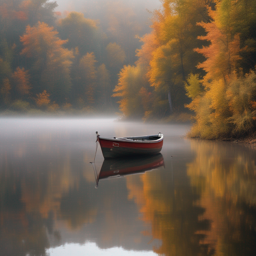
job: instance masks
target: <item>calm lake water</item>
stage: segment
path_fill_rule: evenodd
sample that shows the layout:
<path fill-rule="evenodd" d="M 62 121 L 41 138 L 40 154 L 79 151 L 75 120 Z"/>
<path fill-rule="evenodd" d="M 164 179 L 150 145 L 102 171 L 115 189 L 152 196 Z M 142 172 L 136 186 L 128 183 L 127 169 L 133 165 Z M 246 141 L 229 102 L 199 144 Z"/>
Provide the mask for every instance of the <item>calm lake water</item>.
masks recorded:
<path fill-rule="evenodd" d="M 184 138 L 190 125 L 171 125 L 132 123 L 119 122 L 114 119 L 85 119 L 73 118 L 67 119 L 41 118 L 0 118 L 0 255 L 48 255 L 52 256 L 75 255 L 146 255 L 175 255 L 179 256 L 210 255 L 230 256 L 243 255 L 256 255 L 256 151 L 236 143 L 192 140 Z M 165 136 L 162 154 L 165 166 L 132 175 L 99 180 L 99 188 L 95 189 L 95 172 L 90 162 L 93 161 L 95 150 L 95 130 L 104 137 L 152 134 L 162 132 Z M 104 160 L 99 147 L 95 164 L 98 175 Z M 137 163 L 131 159 L 130 165 L 136 169 Z M 122 169 L 116 162 L 116 168 Z M 148 159 L 148 166 L 153 162 Z"/>

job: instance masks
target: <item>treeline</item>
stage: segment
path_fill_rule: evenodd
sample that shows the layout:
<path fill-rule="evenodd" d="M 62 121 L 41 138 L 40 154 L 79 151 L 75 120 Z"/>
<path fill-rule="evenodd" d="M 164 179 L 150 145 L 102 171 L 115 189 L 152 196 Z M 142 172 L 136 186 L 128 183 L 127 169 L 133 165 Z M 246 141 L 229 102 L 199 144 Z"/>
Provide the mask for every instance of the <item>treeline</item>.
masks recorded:
<path fill-rule="evenodd" d="M 256 125 L 256 75 L 254 71 L 256 63 L 256 33 L 255 29 L 256 21 L 256 2 L 252 0 L 163 0 L 162 9 L 155 12 L 152 24 L 152 31 L 141 38 L 143 45 L 137 52 L 138 61 L 132 66 L 128 65 L 124 66 L 119 75 L 119 80 L 113 95 L 120 98 L 120 108 L 126 117 L 131 118 L 137 117 L 146 119 L 163 118 L 173 114 L 181 113 L 190 110 L 195 111 L 195 123 L 191 131 L 191 136 L 211 139 L 223 137 L 242 136 L 255 131 Z"/>
<path fill-rule="evenodd" d="M 135 59 L 128 56 L 135 56 L 134 51 L 140 44 L 134 36 L 144 34 L 148 26 L 145 20 L 138 27 L 138 20 L 132 10 L 120 1 L 108 1 L 108 6 L 101 5 L 101 20 L 87 19 L 82 12 L 68 12 L 64 14 L 54 11 L 58 4 L 45 0 L 18 0 L 14 1 L 0 0 L 0 110 L 28 111 L 35 110 L 52 111 L 69 111 L 78 110 L 82 112 L 101 111 L 113 111 L 118 107 L 111 95 L 118 78 L 118 73 L 124 64 L 133 63 Z"/>

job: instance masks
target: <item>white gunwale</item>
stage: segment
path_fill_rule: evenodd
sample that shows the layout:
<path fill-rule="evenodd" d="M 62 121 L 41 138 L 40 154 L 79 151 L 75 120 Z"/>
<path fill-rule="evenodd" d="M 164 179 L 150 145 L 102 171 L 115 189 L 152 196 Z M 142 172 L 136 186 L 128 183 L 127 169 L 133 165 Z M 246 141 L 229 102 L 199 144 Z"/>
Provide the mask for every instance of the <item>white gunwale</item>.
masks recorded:
<path fill-rule="evenodd" d="M 143 143 L 147 144 L 150 143 L 157 143 L 162 141 L 164 137 L 163 134 L 156 134 L 154 135 L 148 135 L 132 137 L 128 137 L 112 138 L 108 138 L 100 137 L 99 135 L 99 139 L 107 140 L 110 141 L 119 142 L 136 143 L 134 144 Z M 144 142 L 141 138 L 145 137 L 146 138 L 151 136 L 160 136 L 160 138 L 156 140 L 144 140 Z M 137 140 L 135 139 L 138 138 Z"/>

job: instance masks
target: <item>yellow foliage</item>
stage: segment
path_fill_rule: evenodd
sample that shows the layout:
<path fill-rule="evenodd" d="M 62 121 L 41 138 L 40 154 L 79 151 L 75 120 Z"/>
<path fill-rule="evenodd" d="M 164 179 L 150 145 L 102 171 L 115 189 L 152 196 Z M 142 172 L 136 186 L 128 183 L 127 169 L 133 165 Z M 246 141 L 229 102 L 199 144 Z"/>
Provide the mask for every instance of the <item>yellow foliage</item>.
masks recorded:
<path fill-rule="evenodd" d="M 194 111 L 196 114 L 195 118 L 196 122 L 193 127 L 190 136 L 195 137 L 200 137 L 208 139 L 215 139 L 221 137 L 228 137 L 232 135 L 239 136 L 244 135 L 249 132 L 252 131 L 255 126 L 255 122 L 256 111 L 255 109 L 256 103 L 252 100 L 256 98 L 256 81 L 255 83 L 256 75 L 254 71 L 244 77 L 234 73 L 230 78 L 227 84 L 223 79 L 215 80 L 208 84 L 208 89 L 204 94 L 193 99 L 193 100 L 187 107 Z"/>
<path fill-rule="evenodd" d="M 145 68 L 140 65 L 134 66 L 128 66 L 124 66 L 122 70 L 120 71 L 119 76 L 118 85 L 115 87 L 113 97 L 121 97 L 121 100 L 119 101 L 120 109 L 126 117 L 142 117 L 144 112 L 143 106 L 141 98 L 143 96 L 148 97 L 147 92 L 144 96 L 142 91 L 140 92 L 142 87 L 148 85 L 144 75 L 145 73 Z"/>
<path fill-rule="evenodd" d="M 199 75 L 197 73 L 196 75 L 190 74 L 187 80 L 187 83 L 185 83 L 185 88 L 187 92 L 187 96 L 193 100 L 194 99 L 201 93 L 201 87 L 199 79 Z"/>
<path fill-rule="evenodd" d="M 252 216 L 250 212 L 243 210 L 247 207 L 251 208 L 256 205 L 256 190 L 255 186 L 256 174 L 256 167 L 252 151 L 242 147 L 234 147 L 229 144 L 215 143 L 191 140 L 191 149 L 195 152 L 195 157 L 192 162 L 187 164 L 187 173 L 193 190 L 199 191 L 200 195 L 197 204 L 204 208 L 204 211 L 200 217 L 202 221 L 211 220 L 211 228 L 206 232 L 200 234 L 205 234 L 202 243 L 203 245 L 211 243 L 214 249 L 216 255 L 223 255 L 223 249 L 226 244 L 234 244 L 234 249 L 237 248 L 237 234 L 243 234 L 245 225 L 244 220 L 248 220 L 247 225 L 250 225 Z M 233 254 L 240 255 L 239 252 Z M 245 236 L 247 231 L 244 232 Z"/>
<path fill-rule="evenodd" d="M 169 81 L 169 76 L 172 70 L 170 56 L 168 56 L 170 51 L 171 50 L 170 45 L 166 45 L 159 47 L 154 51 L 152 55 L 152 59 L 150 62 L 150 69 L 148 73 L 149 80 L 151 85 L 157 88 L 161 86 L 166 86 L 166 85 Z M 166 93 L 168 90 L 167 88 Z"/>
<path fill-rule="evenodd" d="M 196 122 L 192 129 L 190 135 L 210 139 L 214 139 L 222 137 L 239 136 L 243 136 L 255 129 L 255 119 L 256 111 L 251 103 L 256 97 L 256 76 L 253 71 L 243 77 L 242 70 L 239 74 L 235 74 L 241 59 L 240 52 L 244 49 L 240 49 L 240 36 L 237 32 L 235 35 L 231 22 L 230 12 L 233 12 L 235 7 L 231 3 L 231 1 L 221 1 L 216 5 L 218 9 L 209 12 L 213 22 L 208 23 L 200 22 L 199 25 L 203 27 L 208 33 L 204 36 L 199 37 L 199 39 L 209 41 L 210 45 L 201 49 L 195 49 L 196 52 L 203 54 L 206 60 L 198 65 L 198 68 L 202 68 L 206 73 L 202 82 L 205 89 L 204 93 L 198 94 L 188 90 L 194 88 L 186 86 L 188 95 L 193 101 L 187 107 L 196 112 Z M 208 102 L 207 106 L 202 102 Z M 207 111 L 201 108 L 208 108 Z"/>

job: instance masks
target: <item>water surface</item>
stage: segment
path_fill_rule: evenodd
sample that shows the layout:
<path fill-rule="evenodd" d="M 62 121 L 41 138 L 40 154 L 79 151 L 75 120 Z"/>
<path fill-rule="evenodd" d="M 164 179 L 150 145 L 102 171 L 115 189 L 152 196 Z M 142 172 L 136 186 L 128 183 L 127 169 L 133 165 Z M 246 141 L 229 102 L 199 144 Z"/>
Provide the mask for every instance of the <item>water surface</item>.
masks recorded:
<path fill-rule="evenodd" d="M 236 143 L 192 140 L 188 140 L 184 136 L 189 129 L 189 125 L 179 125 L 147 124 L 118 122 L 114 119 L 46 118 L 0 118 L 0 255 L 146 255 L 233 255 L 256 255 L 256 151 Z M 142 135 L 162 132 L 165 137 L 162 153 L 165 166 L 132 175 L 127 175 L 120 178 L 110 178 L 99 181 L 99 189 L 95 189 L 95 174 L 90 162 L 94 159 L 96 129 L 103 137 Z M 103 161 L 102 153 L 98 150 L 95 163 L 96 171 L 100 171 Z"/>

